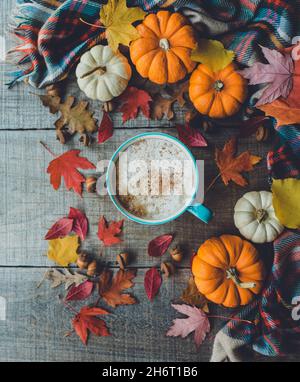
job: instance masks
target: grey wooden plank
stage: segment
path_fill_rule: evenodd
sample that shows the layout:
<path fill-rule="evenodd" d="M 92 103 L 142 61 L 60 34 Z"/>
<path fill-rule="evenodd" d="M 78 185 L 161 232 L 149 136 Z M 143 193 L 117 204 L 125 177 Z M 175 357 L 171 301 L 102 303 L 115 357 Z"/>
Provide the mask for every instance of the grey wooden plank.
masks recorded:
<path fill-rule="evenodd" d="M 66 215 L 70 206 L 81 208 L 85 211 L 90 221 L 90 234 L 83 246 L 96 255 L 102 251 L 101 245 L 97 237 L 97 226 L 100 215 L 104 214 L 111 221 L 122 217 L 114 207 L 108 196 L 100 197 L 94 194 L 84 193 L 82 199 L 71 191 L 67 192 L 63 186 L 55 192 L 50 184 L 46 169 L 51 158 L 47 151 L 39 144 L 40 139 L 45 141 L 56 154 L 60 154 L 71 148 L 82 147 L 74 142 L 66 146 L 60 145 L 55 139 L 51 131 L 8 131 L 0 133 L 0 188 L 2 197 L 0 231 L 0 265 L 18 265 L 43 266 L 52 264 L 44 255 L 48 244 L 43 239 L 47 230 L 58 218 Z M 268 189 L 265 160 L 249 175 L 250 187 L 246 189 L 233 185 L 226 187 L 219 182 L 207 196 L 206 203 L 215 213 L 214 219 L 207 226 L 187 212 L 175 221 L 158 227 L 146 227 L 126 220 L 124 228 L 124 242 L 120 245 L 103 250 L 103 257 L 109 261 L 114 260 L 117 253 L 121 250 L 127 250 L 134 255 L 136 266 L 147 266 L 156 262 L 147 255 L 147 244 L 155 236 L 169 232 L 176 232 L 176 240 L 186 248 L 185 261 L 181 264 L 188 267 L 190 256 L 200 243 L 214 235 L 236 232 L 233 222 L 233 208 L 238 198 L 248 189 Z M 82 148 L 82 154 L 95 163 L 101 159 L 109 159 L 116 148 L 126 139 L 145 130 L 117 130 L 111 140 L 100 146 L 96 144 L 88 148 Z M 234 132 L 227 128 L 222 134 L 218 134 L 210 138 L 210 148 L 192 150 L 197 159 L 204 159 L 206 184 L 218 173 L 213 160 L 213 144 L 222 144 Z M 242 142 L 240 150 L 249 149 L 264 158 L 269 145 L 258 144 L 251 138 Z M 174 129 L 169 132 L 175 134 Z"/>
<path fill-rule="evenodd" d="M 38 290 L 36 287 L 46 269 L 16 268 L 0 268 L 0 295 L 6 299 L 7 307 L 6 321 L 0 321 L 0 361 L 76 361 L 126 361 L 131 362 L 146 361 L 177 362 L 208 361 L 211 353 L 214 336 L 218 329 L 222 327 L 224 321 L 214 319 L 211 323 L 212 331 L 197 352 L 191 335 L 187 339 L 165 337 L 165 333 L 172 323 L 173 318 L 181 316 L 170 306 L 171 301 L 179 302 L 179 297 L 189 276 L 189 270 L 180 270 L 176 275 L 164 282 L 158 295 L 152 303 L 148 301 L 145 295 L 143 284 L 145 270 L 138 270 L 135 287 L 130 291 L 140 302 L 136 305 L 119 307 L 115 309 L 109 309 L 112 314 L 105 318 L 113 336 L 100 339 L 91 334 L 86 348 L 74 334 L 64 339 L 64 334 L 71 329 L 70 321 L 74 315 L 58 301 L 57 295 L 64 293 L 63 287 L 52 290 L 46 281 Z M 77 310 L 87 303 L 92 303 L 97 298 L 96 291 L 94 297 L 85 302 L 73 302 L 72 306 Z M 272 361 L 276 360 L 264 357 L 256 356 L 255 361 Z M 281 360 L 299 360 L 299 354 Z M 219 310 L 221 314 L 230 315 L 229 311 Z M 253 358 L 250 353 L 249 360 Z M 108 308 L 103 303 L 101 306 Z"/>

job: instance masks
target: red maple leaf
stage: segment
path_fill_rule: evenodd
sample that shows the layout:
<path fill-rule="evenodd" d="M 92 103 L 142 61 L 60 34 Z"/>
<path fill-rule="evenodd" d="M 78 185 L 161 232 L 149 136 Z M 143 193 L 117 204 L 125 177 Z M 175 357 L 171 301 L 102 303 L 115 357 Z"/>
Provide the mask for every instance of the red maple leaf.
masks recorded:
<path fill-rule="evenodd" d="M 103 143 L 109 139 L 113 134 L 113 123 L 107 112 L 103 112 L 103 117 L 98 130 L 98 143 Z"/>
<path fill-rule="evenodd" d="M 103 242 L 105 246 L 109 246 L 120 243 L 122 241 L 117 235 L 121 233 L 123 225 L 124 220 L 118 221 L 119 222 L 113 221 L 109 223 L 107 222 L 104 216 L 102 216 L 99 221 L 98 228 L 98 235 L 99 239 Z"/>
<path fill-rule="evenodd" d="M 101 308 L 84 306 L 77 315 L 73 318 L 72 323 L 74 329 L 76 333 L 80 338 L 85 345 L 87 344 L 88 336 L 89 332 L 91 332 L 97 336 L 109 336 L 110 334 L 106 326 L 106 324 L 103 320 L 96 317 L 96 316 L 109 314 L 110 313 Z"/>
<path fill-rule="evenodd" d="M 119 98 L 122 105 L 119 110 L 123 113 L 122 116 L 123 123 L 131 119 L 136 119 L 136 118 L 140 109 L 145 117 L 150 118 L 150 107 L 149 103 L 153 100 L 150 96 L 146 91 L 133 87 L 127 87 L 125 91 Z"/>
<path fill-rule="evenodd" d="M 82 185 L 85 181 L 85 177 L 76 169 L 84 169 L 82 170 L 91 169 L 95 169 L 95 166 L 87 159 L 83 157 L 79 157 L 80 150 L 70 150 L 52 160 L 48 166 L 47 171 L 50 175 L 50 183 L 56 191 L 60 187 L 61 181 L 61 177 L 63 177 L 67 190 L 73 189 L 77 194 L 82 195 Z"/>

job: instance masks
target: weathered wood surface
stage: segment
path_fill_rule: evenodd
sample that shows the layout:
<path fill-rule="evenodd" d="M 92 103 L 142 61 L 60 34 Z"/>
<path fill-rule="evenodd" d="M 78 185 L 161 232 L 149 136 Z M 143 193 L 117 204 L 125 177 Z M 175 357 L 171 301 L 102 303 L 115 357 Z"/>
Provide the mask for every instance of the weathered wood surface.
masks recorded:
<path fill-rule="evenodd" d="M 102 250 L 96 235 L 99 216 L 104 213 L 108 219 L 122 218 L 108 198 L 85 193 L 82 199 L 62 187 L 56 193 L 51 187 L 45 170 L 51 158 L 38 142 L 43 139 L 57 155 L 73 147 L 82 148 L 82 154 L 95 163 L 101 159 L 109 159 L 114 150 L 126 139 L 150 128 L 157 127 L 164 130 L 174 125 L 174 121 L 149 121 L 141 117 L 122 126 L 120 114 L 114 118 L 116 132 L 110 141 L 101 146 L 95 145 L 88 149 L 81 147 L 76 136 L 67 146 L 63 147 L 56 141 L 53 126 L 54 118 L 42 107 L 38 97 L 31 94 L 32 89 L 21 83 L 9 92 L 3 85 L 6 80 L 4 70 L 9 66 L 0 63 L 1 80 L 0 103 L 0 191 L 2 199 L 0 210 L 0 295 L 7 300 L 7 316 L 5 321 L 0 321 L 0 361 L 207 361 L 210 356 L 214 333 L 225 323 L 219 320 L 212 320 L 213 332 L 197 352 L 191 338 L 183 339 L 166 338 L 165 333 L 176 315 L 169 303 L 177 300 L 183 289 L 189 276 L 189 259 L 192 252 L 203 241 L 213 235 L 235 232 L 232 215 L 234 204 L 243 193 L 243 189 L 233 185 L 226 188 L 220 183 L 207 195 L 206 203 L 215 213 L 214 220 L 207 226 L 187 213 L 175 222 L 159 227 L 145 227 L 126 221 L 124 229 L 124 242 L 120 246 L 103 250 L 103 258 L 107 261 L 113 261 L 117 252 L 126 248 L 133 256 L 132 266 L 138 267 L 138 278 L 132 293 L 139 299 L 139 305 L 116 308 L 107 321 L 113 335 L 109 338 L 90 337 L 89 346 L 85 348 L 75 335 L 68 338 L 62 337 L 70 328 L 71 313 L 58 301 L 57 295 L 64 292 L 62 288 L 53 290 L 46 281 L 39 289 L 35 288 L 48 267 L 53 265 L 44 255 L 47 243 L 42 240 L 47 230 L 57 218 L 67 214 L 69 205 L 84 209 L 90 220 L 90 234 L 84 247 L 96 255 Z M 186 256 L 176 276 L 164 283 L 159 295 L 152 304 L 146 299 L 143 284 L 144 269 L 159 263 L 147 255 L 147 242 L 155 236 L 166 232 L 176 232 L 176 241 L 184 245 Z M 265 156 L 271 144 L 257 144 L 252 137 L 241 142 L 240 150 L 250 149 L 255 154 L 262 156 L 264 160 L 249 177 L 251 189 L 268 189 Z M 214 135 L 207 135 L 211 148 L 193 150 L 197 159 L 205 159 L 205 175 L 206 185 L 217 173 L 217 169 L 212 160 L 214 144 L 222 145 L 235 130 L 225 129 Z M 1 0 L 0 5 L 0 34 L 4 35 L 8 18 L 11 14 L 15 0 Z M 83 98 L 74 82 L 68 89 L 68 93 Z M 95 118 L 101 119 L 100 106 L 95 103 L 91 107 L 96 110 Z M 177 112 L 178 122 L 183 122 L 183 112 Z M 255 357 L 257 361 L 274 361 L 261 357 Z M 175 129 L 168 129 L 169 134 L 176 134 Z M 297 355 L 286 360 L 300 360 Z M 81 303 L 75 303 L 77 309 Z"/>
<path fill-rule="evenodd" d="M 156 263 L 156 259 L 151 259 L 147 254 L 147 243 L 155 236 L 168 232 L 176 232 L 176 242 L 182 243 L 186 249 L 186 258 L 182 265 L 188 266 L 191 253 L 205 240 L 211 236 L 223 233 L 236 233 L 233 222 L 233 208 L 239 197 L 245 192 L 243 188 L 233 185 L 226 188 L 220 181 L 208 194 L 205 203 L 216 213 L 210 224 L 206 225 L 187 212 L 175 221 L 158 227 L 147 227 L 128 221 L 124 224 L 124 241 L 121 245 L 101 250 L 101 244 L 97 236 L 97 226 L 100 215 L 105 215 L 109 220 L 122 218 L 108 196 L 99 196 L 85 192 L 82 198 L 72 192 L 67 192 L 63 184 L 58 191 L 54 191 L 49 181 L 49 175 L 45 173 L 49 162 L 52 158 L 38 141 L 42 140 L 47 143 L 55 153 L 60 154 L 73 147 L 81 147 L 74 139 L 69 145 L 63 146 L 56 142 L 53 131 L 27 131 L 3 131 L 0 135 L 0 151 L 2 155 L 0 166 L 0 178 L 3 204 L 1 208 L 0 235 L 0 246 L 1 250 L 0 265 L 21 266 L 39 266 L 52 265 L 44 255 L 47 245 L 43 238 L 48 229 L 58 218 L 66 215 L 70 206 L 81 208 L 86 212 L 90 222 L 90 234 L 83 247 L 96 254 L 102 251 L 104 259 L 111 262 L 122 248 L 134 254 L 136 266 L 148 266 Z M 125 140 L 143 131 L 142 129 L 117 130 L 113 137 L 103 145 L 96 144 L 89 148 L 82 148 L 82 155 L 87 157 L 94 163 L 101 159 L 109 160 L 115 149 Z M 213 144 L 222 144 L 234 132 L 230 129 L 211 137 L 211 148 L 193 150 L 197 159 L 204 159 L 206 184 L 218 173 L 213 160 Z M 251 189 L 263 189 L 267 188 L 266 165 L 264 159 L 254 172 L 249 175 Z M 250 149 L 264 158 L 269 145 L 258 144 L 251 138 L 243 142 L 241 149 Z M 169 133 L 176 134 L 173 128 Z"/>
<path fill-rule="evenodd" d="M 188 270 L 180 270 L 175 277 L 164 282 L 156 299 L 151 304 L 146 298 L 143 286 L 144 270 L 138 269 L 136 284 L 132 290 L 132 294 L 138 299 L 139 304 L 112 309 L 105 306 L 111 313 L 105 320 L 113 336 L 101 338 L 90 335 L 87 348 L 74 333 L 69 337 L 63 337 L 71 328 L 71 320 L 74 315 L 58 299 L 58 293 L 64 293 L 63 288 L 51 289 L 46 281 L 37 290 L 37 285 L 41 279 L 46 269 L 22 268 L 0 268 L 0 294 L 7 300 L 7 314 L 6 321 L 0 321 L 0 361 L 107 361 L 126 361 L 130 362 L 147 361 L 175 362 L 208 361 L 210 356 L 214 335 L 225 321 L 219 320 L 212 321 L 213 329 L 207 339 L 197 352 L 191 336 L 185 339 L 165 337 L 165 333 L 175 317 L 179 316 L 170 305 L 170 301 L 177 301 L 189 275 Z M 78 302 L 71 305 L 77 310 L 81 308 L 82 303 Z M 255 357 L 256 360 L 273 360 L 260 357 Z M 96 291 L 90 302 L 97 300 Z M 291 356 L 290 360 L 297 359 Z"/>

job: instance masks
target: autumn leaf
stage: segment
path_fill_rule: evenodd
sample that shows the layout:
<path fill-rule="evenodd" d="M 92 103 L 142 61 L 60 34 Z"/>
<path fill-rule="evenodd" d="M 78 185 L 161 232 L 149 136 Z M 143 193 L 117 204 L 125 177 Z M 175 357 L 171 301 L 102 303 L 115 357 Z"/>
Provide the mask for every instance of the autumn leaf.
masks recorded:
<path fill-rule="evenodd" d="M 144 286 L 147 296 L 150 301 L 153 301 L 154 298 L 158 293 L 160 289 L 162 283 L 162 279 L 160 274 L 158 270 L 154 267 L 150 269 L 145 273 L 144 282 Z"/>
<path fill-rule="evenodd" d="M 236 138 L 232 138 L 225 144 L 223 149 L 221 150 L 217 148 L 215 154 L 215 160 L 218 167 L 220 171 L 220 175 L 223 181 L 226 186 L 232 181 L 237 184 L 241 186 L 247 185 L 247 182 L 240 173 L 244 172 L 248 172 L 253 170 L 254 165 L 260 162 L 261 158 L 257 156 L 252 155 L 247 151 L 244 152 L 237 156 L 236 157 L 237 143 Z"/>
<path fill-rule="evenodd" d="M 265 47 L 261 47 L 263 53 L 266 59 L 270 63 L 264 64 L 259 62 L 255 63 L 249 68 L 247 68 L 239 72 L 244 78 L 248 79 L 250 85 L 267 84 L 255 106 L 259 106 L 270 103 L 282 96 L 282 97 L 287 98 L 291 91 L 293 86 L 293 77 L 294 67 L 293 60 L 290 54 L 285 53 L 283 54 L 276 50 L 273 50 Z"/>
<path fill-rule="evenodd" d="M 117 222 L 113 221 L 108 223 L 105 218 L 106 217 L 102 216 L 99 221 L 98 228 L 98 235 L 99 239 L 103 242 L 104 246 L 109 246 L 120 243 L 122 240 L 116 235 L 119 235 L 122 231 L 123 224 L 124 220 L 122 220 Z"/>
<path fill-rule="evenodd" d="M 75 263 L 78 257 L 77 252 L 78 246 L 79 248 L 79 243 L 78 236 L 68 236 L 64 238 L 54 239 L 48 241 L 49 245 L 47 255 L 49 259 L 53 261 L 62 266 L 67 266 L 71 263 Z"/>
<path fill-rule="evenodd" d="M 98 130 L 98 143 L 103 143 L 107 141 L 113 134 L 113 124 L 111 119 L 108 113 L 104 111 L 102 120 Z"/>
<path fill-rule="evenodd" d="M 126 0 L 108 0 L 107 4 L 102 6 L 100 13 L 100 21 L 102 25 L 106 28 L 105 31 L 106 37 L 109 45 L 113 51 L 117 51 L 119 44 L 122 44 L 128 46 L 132 40 L 137 39 L 139 35 L 136 29 L 132 24 L 136 21 L 143 20 L 146 14 L 143 10 L 137 7 L 127 8 Z"/>
<path fill-rule="evenodd" d="M 86 238 L 88 230 L 88 220 L 86 216 L 83 212 L 78 209 L 71 207 L 70 208 L 68 218 L 73 220 L 73 225 L 72 230 L 75 234 L 79 236 L 82 241 Z"/>
<path fill-rule="evenodd" d="M 93 282 L 87 280 L 77 286 L 76 285 L 71 287 L 68 292 L 65 298 L 66 301 L 71 301 L 82 300 L 87 298 L 92 294 L 93 288 Z"/>
<path fill-rule="evenodd" d="M 187 123 L 184 125 L 176 125 L 176 127 L 178 134 L 180 140 L 189 147 L 205 147 L 207 146 L 207 142 L 206 140 L 200 132 L 199 129 L 198 129 L 191 126 Z"/>
<path fill-rule="evenodd" d="M 55 222 L 53 226 L 50 228 L 45 237 L 45 240 L 50 240 L 64 237 L 68 235 L 72 230 L 73 226 L 73 219 L 64 217 Z"/>
<path fill-rule="evenodd" d="M 196 306 L 202 309 L 204 312 L 209 313 L 208 302 L 204 296 L 199 292 L 196 286 L 193 275 L 188 279 L 188 284 L 186 288 L 183 292 L 181 296 L 181 300 L 190 305 Z"/>
<path fill-rule="evenodd" d="M 172 304 L 172 307 L 181 313 L 187 316 L 187 318 L 177 319 L 173 320 L 173 325 L 165 335 L 175 337 L 179 336 L 183 338 L 187 337 L 190 333 L 194 332 L 194 341 L 197 347 L 201 345 L 210 329 L 210 324 L 208 318 L 204 312 L 200 309 L 184 304 L 181 305 L 177 304 Z"/>
<path fill-rule="evenodd" d="M 71 150 L 57 157 L 51 161 L 47 169 L 47 173 L 50 174 L 50 182 L 54 189 L 56 190 L 60 187 L 61 183 L 61 178 L 63 177 L 67 190 L 73 189 L 77 194 L 82 195 L 82 185 L 85 181 L 85 177 L 77 171 L 77 168 L 85 170 L 90 169 L 95 169 L 95 166 L 87 159 L 83 157 L 79 157 L 80 150 Z"/>
<path fill-rule="evenodd" d="M 170 245 L 173 239 L 173 235 L 166 234 L 168 235 L 162 235 L 155 238 L 149 242 L 148 247 L 148 252 L 149 256 L 155 257 L 159 257 L 163 255 L 166 252 Z"/>
<path fill-rule="evenodd" d="M 103 320 L 96 317 L 100 315 L 106 315 L 110 313 L 101 308 L 84 306 L 80 311 L 74 318 L 72 322 L 73 327 L 76 333 L 80 338 L 84 345 L 88 344 L 87 343 L 89 331 L 97 336 L 109 336 L 110 334 L 106 326 L 106 324 Z"/>
<path fill-rule="evenodd" d="M 232 62 L 236 54 L 232 51 L 226 50 L 223 45 L 220 41 L 214 40 L 200 39 L 197 47 L 191 54 L 191 58 L 193 61 L 202 63 L 209 67 L 212 71 L 216 72 L 222 70 Z"/>
<path fill-rule="evenodd" d="M 61 132 L 64 128 L 71 134 L 77 132 L 84 136 L 88 133 L 92 133 L 97 130 L 97 126 L 96 121 L 93 117 L 93 112 L 89 111 L 88 108 L 89 103 L 86 101 L 80 101 L 75 105 L 75 97 L 69 96 L 62 103 L 60 96 L 42 95 L 38 95 L 44 106 L 49 108 L 50 112 L 53 114 L 60 112 L 60 118 L 54 123 L 56 130 L 57 136 L 61 143 L 65 143 L 65 138 Z"/>
<path fill-rule="evenodd" d="M 127 87 L 124 93 L 118 98 L 121 103 L 120 112 L 122 112 L 122 117 L 123 123 L 131 119 L 136 119 L 139 111 L 139 109 L 146 118 L 150 118 L 150 103 L 152 99 L 149 94 L 145 91 L 134 87 Z"/>
<path fill-rule="evenodd" d="M 51 284 L 51 288 L 55 288 L 63 284 L 65 284 L 65 289 L 69 288 L 73 285 L 78 286 L 82 283 L 87 280 L 87 276 L 84 275 L 77 272 L 71 273 L 69 269 L 62 270 L 60 271 L 54 268 L 50 269 L 45 273 L 44 278 L 45 279 L 49 280 Z"/>
<path fill-rule="evenodd" d="M 296 124 L 300 123 L 300 107 L 295 106 L 291 106 L 288 101 L 286 101 L 281 98 L 268 104 L 259 106 L 258 109 L 262 110 L 266 115 L 275 118 L 277 121 L 277 126 Z"/>
<path fill-rule="evenodd" d="M 112 272 L 108 270 L 103 271 L 99 279 L 99 294 L 109 306 L 116 307 L 120 305 L 131 305 L 136 303 L 136 299 L 129 294 L 122 294 L 123 291 L 130 288 L 134 286 L 134 284 L 132 281 L 136 275 L 136 271 L 132 270 L 122 270 L 120 269 L 112 279 Z"/>

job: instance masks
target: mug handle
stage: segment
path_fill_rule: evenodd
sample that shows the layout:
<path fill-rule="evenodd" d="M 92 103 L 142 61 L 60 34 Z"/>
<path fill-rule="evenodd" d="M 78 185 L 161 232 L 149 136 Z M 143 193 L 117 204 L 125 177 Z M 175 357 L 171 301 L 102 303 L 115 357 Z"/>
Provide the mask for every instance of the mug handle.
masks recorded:
<path fill-rule="evenodd" d="M 187 209 L 187 211 L 191 213 L 199 219 L 208 224 L 211 219 L 212 219 L 213 215 L 212 211 L 206 207 L 202 204 L 198 203 L 194 203 L 196 204 L 190 205 Z"/>

